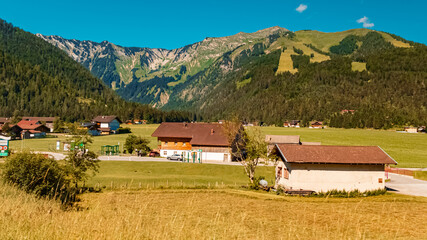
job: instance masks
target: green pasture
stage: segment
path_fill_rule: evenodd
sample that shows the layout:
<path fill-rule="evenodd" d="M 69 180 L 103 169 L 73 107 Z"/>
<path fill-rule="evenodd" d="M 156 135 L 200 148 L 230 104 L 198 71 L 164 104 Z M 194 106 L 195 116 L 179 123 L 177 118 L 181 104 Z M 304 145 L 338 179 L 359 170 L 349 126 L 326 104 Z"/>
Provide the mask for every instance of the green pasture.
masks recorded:
<path fill-rule="evenodd" d="M 248 184 L 249 180 L 244 171 L 243 166 L 238 165 L 236 166 L 213 164 L 199 164 L 176 162 L 137 162 L 115 161 L 102 161 L 100 164 L 100 172 L 94 177 L 87 182 L 88 186 L 94 186 L 105 187 L 109 189 L 127 188 L 128 189 L 147 189 L 157 188 L 202 187 L 206 188 L 211 187 L 239 187 Z M 256 175 L 265 177 L 269 184 L 274 184 L 274 167 L 259 166 L 256 171 Z"/>

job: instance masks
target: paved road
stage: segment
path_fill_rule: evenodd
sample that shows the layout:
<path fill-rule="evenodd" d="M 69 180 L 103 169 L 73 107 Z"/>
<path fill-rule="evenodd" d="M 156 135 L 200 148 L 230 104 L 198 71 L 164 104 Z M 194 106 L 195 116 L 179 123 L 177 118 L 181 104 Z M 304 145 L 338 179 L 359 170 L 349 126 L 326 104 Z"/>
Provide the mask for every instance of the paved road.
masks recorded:
<path fill-rule="evenodd" d="M 397 174 L 389 173 L 390 178 L 390 182 L 386 182 L 386 187 L 397 191 L 395 192 L 408 195 L 421 196 L 427 197 L 427 181 L 419 180 L 409 176 L 401 175 Z"/>
<path fill-rule="evenodd" d="M 98 159 L 102 161 L 125 161 L 146 162 L 176 162 L 178 161 L 167 160 L 166 158 L 152 157 L 147 157 L 127 156 L 99 156 Z M 51 156 L 56 160 L 63 160 L 65 157 L 65 155 L 61 153 L 49 152 L 37 152 L 43 154 L 47 154 Z M 203 163 L 213 164 L 230 165 L 241 165 L 240 163 L 236 162 L 223 162 L 207 161 L 203 161 Z"/>

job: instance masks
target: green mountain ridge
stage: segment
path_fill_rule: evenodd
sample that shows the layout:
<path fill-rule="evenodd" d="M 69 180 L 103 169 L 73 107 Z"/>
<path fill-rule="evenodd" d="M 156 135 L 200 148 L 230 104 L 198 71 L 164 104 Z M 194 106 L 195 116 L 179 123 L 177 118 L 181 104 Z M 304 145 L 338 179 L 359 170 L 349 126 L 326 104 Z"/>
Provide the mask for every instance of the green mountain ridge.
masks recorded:
<path fill-rule="evenodd" d="M 190 120 L 190 113 L 173 112 L 165 113 L 150 106 L 127 102 L 119 97 L 114 91 L 109 88 L 99 79 L 95 77 L 85 68 L 71 58 L 64 52 L 36 36 L 20 29 L 5 21 L 0 18 L 0 92 L 2 96 L 0 100 L 0 116 L 7 117 L 28 115 L 33 116 L 58 116 L 68 121 L 91 119 L 97 115 L 115 114 L 124 119 L 133 118 L 143 118 L 155 122 L 167 120 Z"/>

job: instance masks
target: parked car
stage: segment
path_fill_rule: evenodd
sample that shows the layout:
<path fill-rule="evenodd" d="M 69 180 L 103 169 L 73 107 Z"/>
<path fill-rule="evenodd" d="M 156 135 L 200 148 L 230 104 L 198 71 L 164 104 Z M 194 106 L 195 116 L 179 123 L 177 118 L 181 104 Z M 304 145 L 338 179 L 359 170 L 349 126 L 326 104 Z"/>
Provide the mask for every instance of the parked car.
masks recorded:
<path fill-rule="evenodd" d="M 156 151 L 152 151 L 149 153 L 149 157 L 159 157 L 160 155 L 160 153 Z"/>
<path fill-rule="evenodd" d="M 172 155 L 167 157 L 168 160 L 171 160 L 182 161 L 182 156 L 179 154 L 174 154 Z"/>

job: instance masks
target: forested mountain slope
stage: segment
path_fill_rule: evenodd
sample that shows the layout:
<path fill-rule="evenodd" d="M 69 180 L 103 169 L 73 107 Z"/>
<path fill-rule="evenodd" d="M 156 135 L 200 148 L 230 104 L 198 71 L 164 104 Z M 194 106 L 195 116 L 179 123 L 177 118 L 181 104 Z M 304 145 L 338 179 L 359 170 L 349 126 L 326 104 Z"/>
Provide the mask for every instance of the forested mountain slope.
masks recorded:
<path fill-rule="evenodd" d="M 128 103 L 118 96 L 100 80 L 93 76 L 90 72 L 59 49 L 30 33 L 24 31 L 0 19 L 0 95 L 0 115 L 5 117 L 26 115 L 33 116 L 60 116 L 67 120 L 90 119 L 97 114 L 115 114 L 126 119 L 139 112 L 141 119 L 144 113 L 147 118 L 153 121 L 160 121 L 166 118 L 181 118 L 188 113 L 171 113 L 172 117 L 167 114 L 148 106 L 134 103 Z M 182 119 L 188 119 L 187 115 Z"/>

